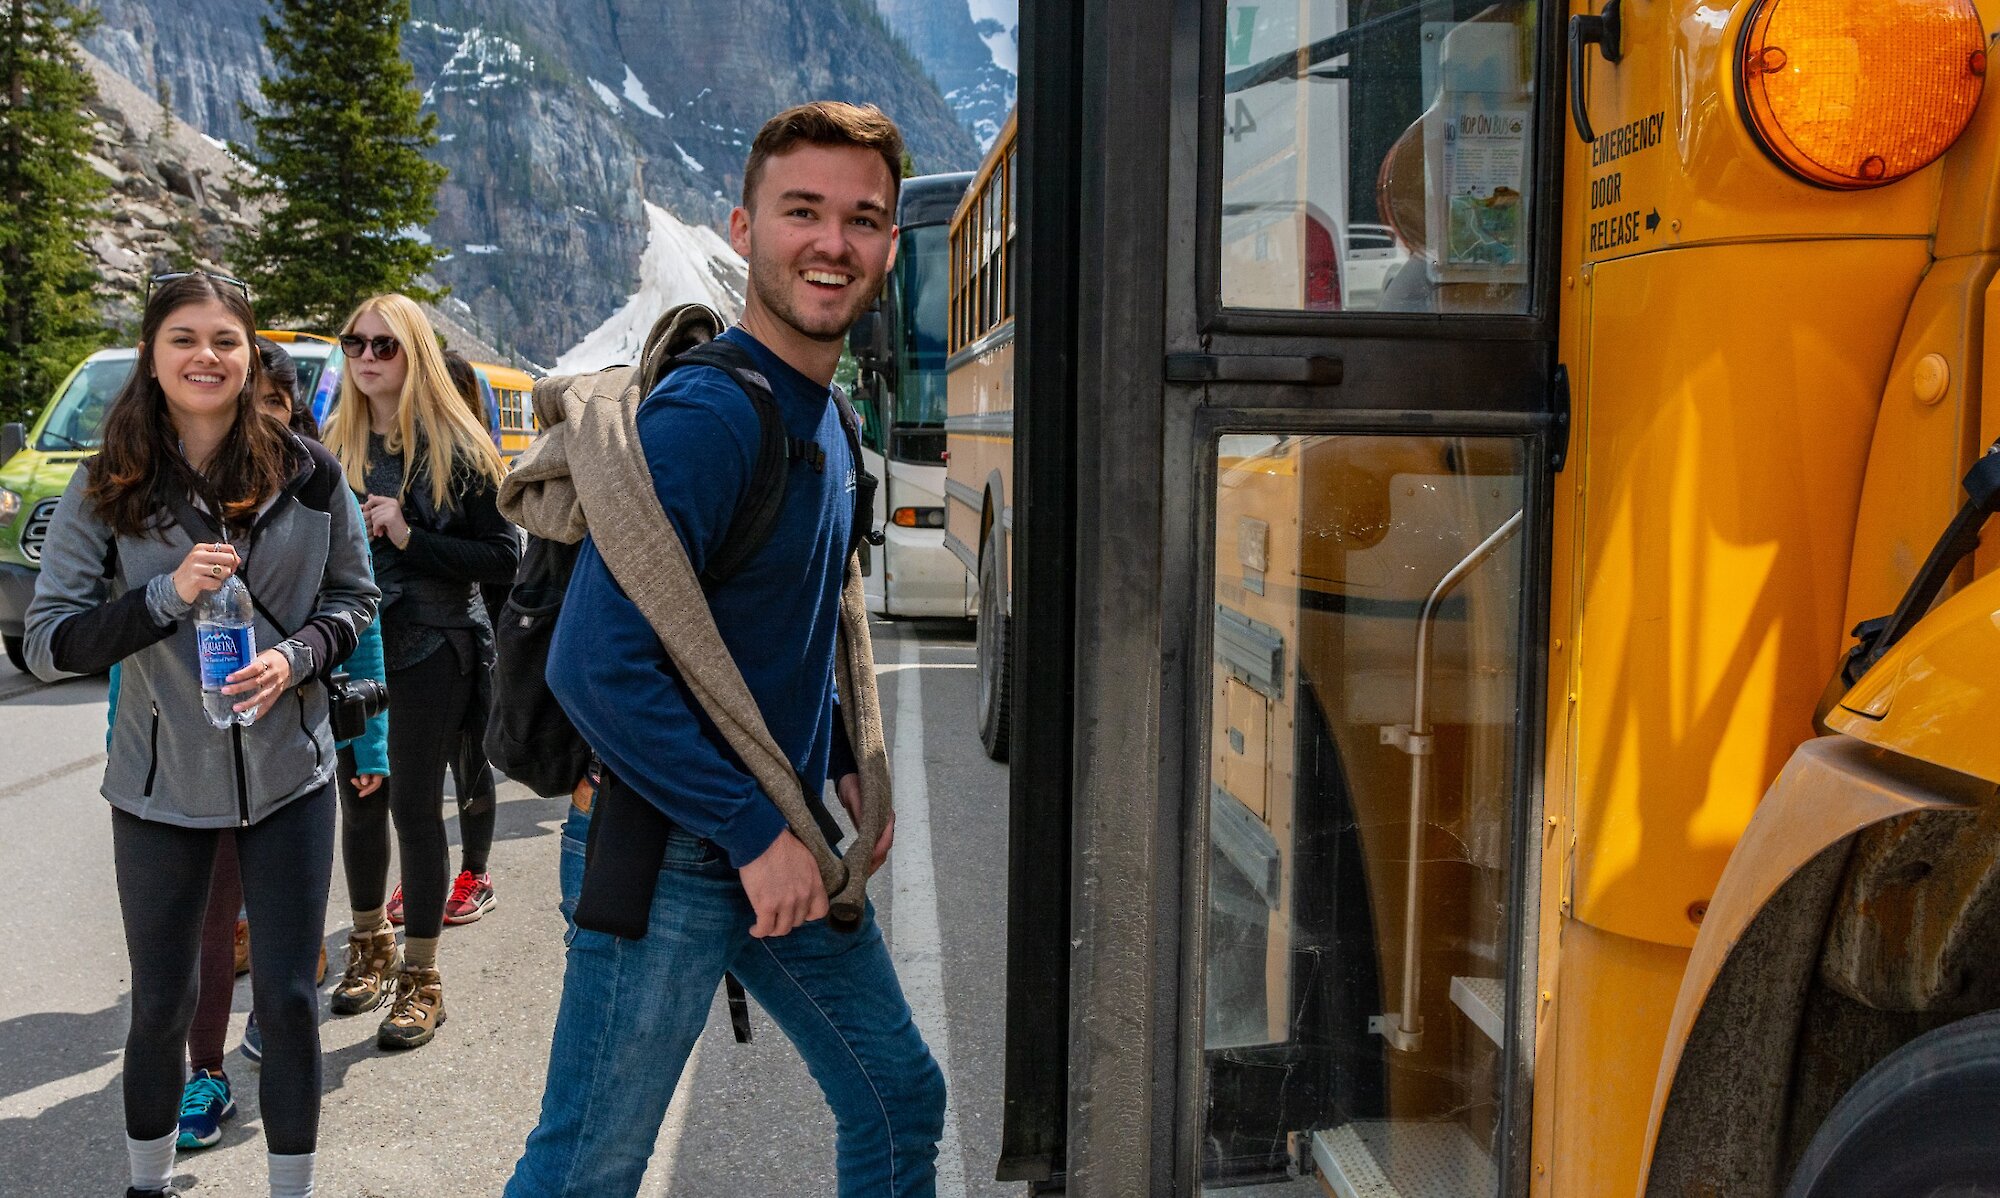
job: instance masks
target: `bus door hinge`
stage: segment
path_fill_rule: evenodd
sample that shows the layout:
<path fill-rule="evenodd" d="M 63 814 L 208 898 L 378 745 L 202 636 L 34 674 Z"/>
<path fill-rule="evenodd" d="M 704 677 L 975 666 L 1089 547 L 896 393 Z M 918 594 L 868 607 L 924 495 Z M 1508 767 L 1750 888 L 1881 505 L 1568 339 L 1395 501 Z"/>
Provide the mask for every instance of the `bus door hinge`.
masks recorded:
<path fill-rule="evenodd" d="M 1559 473 L 1565 468 L 1570 446 L 1572 416 L 1571 385 L 1566 365 L 1558 363 L 1554 369 L 1551 384 L 1549 443 L 1549 466 L 1551 473 Z"/>

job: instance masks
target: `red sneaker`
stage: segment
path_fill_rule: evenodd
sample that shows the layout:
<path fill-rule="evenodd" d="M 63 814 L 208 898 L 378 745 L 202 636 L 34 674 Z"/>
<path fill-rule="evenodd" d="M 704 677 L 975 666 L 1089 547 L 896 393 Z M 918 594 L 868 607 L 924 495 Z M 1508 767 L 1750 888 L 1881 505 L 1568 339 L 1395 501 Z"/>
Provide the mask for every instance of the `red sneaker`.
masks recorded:
<path fill-rule="evenodd" d="M 402 886 L 400 882 L 387 902 L 385 907 L 386 917 L 391 925 L 400 926 L 404 924 L 404 895 Z"/>
<path fill-rule="evenodd" d="M 489 874 L 485 873 L 475 875 L 468 870 L 458 874 L 446 905 L 443 923 L 450 925 L 464 924 L 476 921 L 485 913 L 497 906 L 497 898 Z"/>

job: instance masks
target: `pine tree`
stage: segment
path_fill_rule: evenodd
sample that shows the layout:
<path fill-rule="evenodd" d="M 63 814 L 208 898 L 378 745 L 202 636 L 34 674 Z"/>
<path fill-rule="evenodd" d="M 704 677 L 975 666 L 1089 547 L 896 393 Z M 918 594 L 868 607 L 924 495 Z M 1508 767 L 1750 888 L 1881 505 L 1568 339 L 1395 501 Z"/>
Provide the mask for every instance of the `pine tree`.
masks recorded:
<path fill-rule="evenodd" d="M 234 256 L 251 285 L 261 319 L 331 329 L 370 294 L 394 290 L 432 301 L 444 293 L 419 287 L 417 281 L 442 255 L 417 233 L 436 215 L 435 194 L 448 172 L 423 156 L 437 142 L 435 114 L 420 114 L 422 99 L 413 87 L 414 71 L 401 55 L 401 31 L 410 14 L 410 0 L 276 0 L 261 25 L 277 71 L 261 84 L 269 112 L 243 111 L 256 133 L 256 149 L 248 155 L 261 174 L 249 192 L 272 203 L 257 232 L 236 244 Z"/>
<path fill-rule="evenodd" d="M 99 346 L 106 335 L 94 293 L 97 276 L 83 242 L 105 189 L 103 179 L 85 162 L 94 142 L 89 104 L 96 90 L 78 55 L 77 40 L 97 22 L 95 13 L 67 0 L 0 0 L 0 420 L 22 419 L 45 400 L 80 357 Z"/>

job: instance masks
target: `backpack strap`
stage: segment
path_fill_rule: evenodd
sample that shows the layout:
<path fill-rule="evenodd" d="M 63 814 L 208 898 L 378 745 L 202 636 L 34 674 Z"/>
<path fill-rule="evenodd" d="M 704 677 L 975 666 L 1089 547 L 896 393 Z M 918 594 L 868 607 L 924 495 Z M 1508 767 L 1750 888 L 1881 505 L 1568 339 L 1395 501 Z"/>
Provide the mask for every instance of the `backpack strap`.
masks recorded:
<path fill-rule="evenodd" d="M 776 527 L 787 488 L 788 465 L 805 452 L 789 438 L 771 385 L 747 351 L 731 342 L 713 339 L 680 354 L 666 364 L 661 377 L 686 366 L 705 365 L 728 373 L 751 402 L 760 422 L 760 443 L 751 479 L 725 533 L 723 544 L 699 576 L 705 590 L 712 590 L 739 572 L 767 542 Z M 822 452 L 818 468 L 825 469 Z"/>
<path fill-rule="evenodd" d="M 864 540 L 871 545 L 880 546 L 884 541 L 884 535 L 873 527 L 873 503 L 880 481 L 865 470 L 862 450 L 860 417 L 844 390 L 836 384 L 831 390 L 846 438 L 856 479 L 856 485 L 848 551 L 850 557 Z"/>

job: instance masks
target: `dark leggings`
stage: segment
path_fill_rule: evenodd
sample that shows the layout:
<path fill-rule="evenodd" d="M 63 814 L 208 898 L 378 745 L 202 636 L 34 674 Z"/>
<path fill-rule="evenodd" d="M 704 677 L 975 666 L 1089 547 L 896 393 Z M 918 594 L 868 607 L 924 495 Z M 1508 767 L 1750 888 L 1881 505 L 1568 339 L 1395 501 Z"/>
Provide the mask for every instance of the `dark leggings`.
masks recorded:
<path fill-rule="evenodd" d="M 443 808 L 443 779 L 449 761 L 457 755 L 475 678 L 459 669 L 459 656 L 447 645 L 413 666 L 387 672 L 391 700 L 388 747 L 391 774 L 380 789 L 366 799 L 355 794 L 347 780 L 355 773 L 351 751 L 340 753 L 343 858 L 352 908 L 361 912 L 385 905 L 389 857 L 388 824 L 393 820 L 402 873 L 406 935 L 419 938 L 439 937 L 450 878 Z"/>
<path fill-rule="evenodd" d="M 188 1035 L 188 1057 L 191 1068 L 222 1071 L 227 1027 L 233 1000 L 235 972 L 235 929 L 244 896 L 233 830 L 223 830 L 217 837 L 207 910 L 203 922 L 200 954 L 198 1003 Z"/>
<path fill-rule="evenodd" d="M 336 802 L 330 784 L 284 805 L 261 821 L 235 832 L 239 871 L 257 943 L 252 963 L 254 1004 L 266 1047 L 259 1092 L 269 1152 L 286 1155 L 314 1152 L 319 1118 L 321 1064 L 315 975 L 330 881 Z M 144 820 L 114 808 L 112 815 L 117 884 L 132 975 L 132 1006 L 123 1077 L 127 1135 L 136 1140 L 156 1140 L 176 1130 L 184 1075 L 183 1056 L 197 1003 L 199 950 L 219 831 L 190 829 Z"/>

